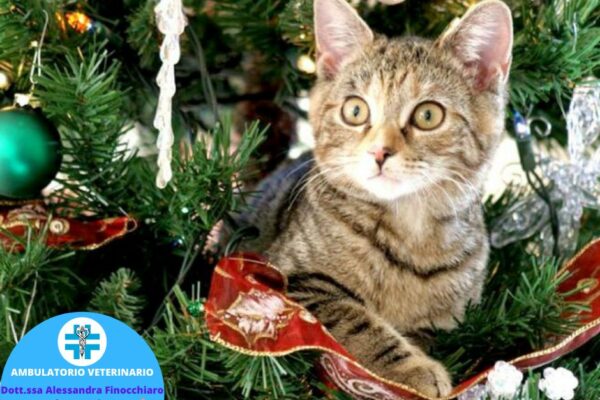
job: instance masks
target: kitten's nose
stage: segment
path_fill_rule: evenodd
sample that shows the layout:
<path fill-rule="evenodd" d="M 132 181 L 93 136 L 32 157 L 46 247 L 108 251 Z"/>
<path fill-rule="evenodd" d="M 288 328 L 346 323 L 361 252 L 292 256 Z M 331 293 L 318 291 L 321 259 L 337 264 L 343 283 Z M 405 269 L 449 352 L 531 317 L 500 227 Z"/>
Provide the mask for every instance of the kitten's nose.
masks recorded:
<path fill-rule="evenodd" d="M 391 148 L 387 147 L 374 147 L 369 150 L 369 154 L 372 154 L 374 157 L 376 162 L 380 169 L 384 166 L 383 165 L 387 159 L 395 154 L 395 153 Z"/>

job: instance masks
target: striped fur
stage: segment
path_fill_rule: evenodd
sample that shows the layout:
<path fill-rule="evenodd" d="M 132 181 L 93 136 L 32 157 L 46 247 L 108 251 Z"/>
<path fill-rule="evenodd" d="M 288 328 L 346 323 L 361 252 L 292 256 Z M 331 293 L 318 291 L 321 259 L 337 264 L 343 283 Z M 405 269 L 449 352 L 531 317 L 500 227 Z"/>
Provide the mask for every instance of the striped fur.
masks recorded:
<path fill-rule="evenodd" d="M 320 319 L 335 337 L 361 362 L 380 375 L 411 386 L 430 396 L 446 395 L 451 389 L 451 380 L 444 367 L 429 357 L 419 345 L 432 329 L 452 329 L 463 316 L 467 303 L 479 301 L 486 272 L 488 242 L 481 209 L 481 188 L 488 162 L 502 132 L 506 92 L 504 80 L 499 77 L 483 90 L 472 82 L 477 78 L 443 40 L 435 42 L 418 38 L 389 39 L 377 36 L 333 74 L 321 74 L 312 94 L 310 114 L 317 142 L 312 159 L 279 171 L 271 180 L 279 183 L 290 170 L 296 173 L 285 185 L 262 184 L 271 190 L 263 195 L 270 201 L 258 203 L 248 221 L 260 227 L 261 238 L 246 244 L 246 248 L 265 252 L 273 263 L 283 270 L 289 279 L 288 294 Z M 445 121 L 439 129 L 429 132 L 420 131 L 410 124 L 410 115 L 415 105 L 424 100 L 433 100 L 445 106 Z M 351 95 L 363 98 L 369 105 L 371 116 L 369 123 L 360 127 L 348 126 L 341 121 L 340 112 L 344 99 Z M 373 183 L 363 176 L 376 168 L 366 149 L 375 142 L 382 143 L 394 151 L 381 169 L 392 179 L 382 178 Z M 296 171 L 307 171 L 301 178 Z"/>

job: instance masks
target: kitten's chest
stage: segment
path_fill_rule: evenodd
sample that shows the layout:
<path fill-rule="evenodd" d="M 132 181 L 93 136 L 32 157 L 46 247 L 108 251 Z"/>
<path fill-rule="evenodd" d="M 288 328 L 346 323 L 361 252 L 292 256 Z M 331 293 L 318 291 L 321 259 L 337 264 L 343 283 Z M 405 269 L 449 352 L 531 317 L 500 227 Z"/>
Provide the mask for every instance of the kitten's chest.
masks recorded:
<path fill-rule="evenodd" d="M 401 331 L 407 332 L 434 326 L 443 329 L 453 329 L 457 320 L 462 320 L 466 304 L 471 300 L 476 300 L 479 296 L 479 275 L 483 275 L 483 270 L 478 268 L 476 261 L 470 271 L 461 271 L 427 279 L 403 270 L 398 270 L 397 266 L 384 267 L 380 263 L 378 271 L 374 271 L 370 285 L 363 285 L 363 295 L 372 309 Z"/>
<path fill-rule="evenodd" d="M 356 234 L 346 238 L 346 243 L 330 244 L 347 249 L 343 266 L 331 264 L 328 268 L 338 271 L 339 279 L 344 280 L 365 299 L 369 306 L 399 329 L 406 331 L 435 325 L 442 328 L 453 328 L 456 319 L 461 319 L 467 302 L 478 298 L 487 256 L 487 247 L 480 244 L 485 240 L 485 232 L 481 232 L 466 221 L 434 222 L 415 212 L 412 219 L 402 218 L 375 221 L 370 232 L 366 227 L 363 235 Z"/>

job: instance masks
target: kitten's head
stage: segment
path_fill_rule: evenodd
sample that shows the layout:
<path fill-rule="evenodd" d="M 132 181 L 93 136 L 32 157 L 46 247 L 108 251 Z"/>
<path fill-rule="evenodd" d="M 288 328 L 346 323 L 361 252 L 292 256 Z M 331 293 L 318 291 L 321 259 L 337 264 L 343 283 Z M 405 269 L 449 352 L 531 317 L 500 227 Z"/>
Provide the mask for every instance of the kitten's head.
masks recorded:
<path fill-rule="evenodd" d="M 345 0 L 315 0 L 315 28 L 318 56 L 318 81 L 312 94 L 311 117 L 316 139 L 315 158 L 323 176 L 332 183 L 348 192 L 371 200 L 392 201 L 414 193 L 442 190 L 446 193 L 466 193 L 479 184 L 487 163 L 504 127 L 504 112 L 506 101 L 506 84 L 511 62 L 512 22 L 510 11 L 504 3 L 494 0 L 484 2 L 471 9 L 460 21 L 454 24 L 436 41 L 410 37 L 390 39 L 374 34 Z"/>

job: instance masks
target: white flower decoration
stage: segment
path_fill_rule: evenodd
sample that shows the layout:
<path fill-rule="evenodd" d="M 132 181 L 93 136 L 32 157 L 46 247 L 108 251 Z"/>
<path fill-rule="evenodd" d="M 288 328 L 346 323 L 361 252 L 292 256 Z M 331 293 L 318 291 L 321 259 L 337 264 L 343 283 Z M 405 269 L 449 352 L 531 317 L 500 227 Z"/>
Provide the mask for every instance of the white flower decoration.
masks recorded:
<path fill-rule="evenodd" d="M 560 367 L 556 369 L 550 367 L 543 370 L 543 374 L 544 378 L 539 381 L 538 386 L 550 400 L 572 400 L 575 394 L 575 389 L 578 385 L 578 380 L 570 370 Z"/>
<path fill-rule="evenodd" d="M 523 373 L 509 363 L 502 361 L 497 361 L 493 369 L 489 374 L 487 380 L 487 387 L 493 399 L 512 399 L 517 393 L 521 385 L 523 378 Z"/>

